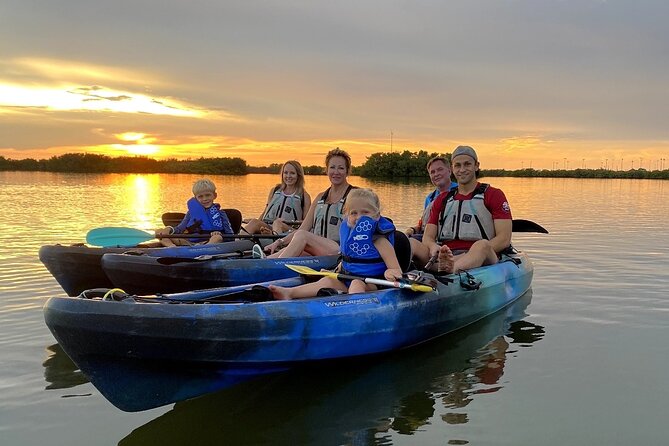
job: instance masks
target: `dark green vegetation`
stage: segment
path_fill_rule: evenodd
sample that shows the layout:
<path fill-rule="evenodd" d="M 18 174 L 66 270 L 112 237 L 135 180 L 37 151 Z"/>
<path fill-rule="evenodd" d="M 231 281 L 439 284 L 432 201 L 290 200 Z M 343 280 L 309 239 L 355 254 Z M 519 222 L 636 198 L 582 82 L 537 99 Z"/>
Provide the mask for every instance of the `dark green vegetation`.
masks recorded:
<path fill-rule="evenodd" d="M 169 159 L 165 160 L 157 160 L 143 156 L 134 156 L 112 157 L 94 154 L 66 154 L 46 159 L 36 160 L 31 158 L 19 160 L 8 159 L 0 155 L 0 171 L 41 171 L 87 173 L 187 173 L 233 175 L 244 175 L 248 173 L 279 173 L 282 164 L 275 163 L 265 167 L 258 167 L 248 166 L 245 160 L 238 158 L 204 158 L 184 160 Z M 320 174 L 324 172 L 322 166 L 305 166 L 305 174 Z"/>
<path fill-rule="evenodd" d="M 10 159 L 0 156 L 0 171 L 38 171 L 92 173 L 186 173 L 232 175 L 244 175 L 250 173 L 279 173 L 282 163 L 275 163 L 261 167 L 248 166 L 245 160 L 238 158 L 204 158 L 184 160 L 169 159 L 165 160 L 157 160 L 142 156 L 112 157 L 94 154 L 65 154 L 47 159 L 37 160 L 31 158 L 19 160 Z M 429 153 L 422 150 L 415 152 L 406 150 L 402 152 L 384 153 L 373 153 L 362 166 L 353 167 L 353 174 L 370 178 L 398 179 L 405 178 L 428 178 L 426 167 L 427 162 L 430 158 L 440 155 L 449 158 L 450 154 Z M 625 171 L 602 169 L 574 169 L 538 170 L 529 168 L 515 170 L 493 169 L 482 170 L 480 176 L 497 177 L 538 177 L 669 179 L 669 170 L 657 170 L 633 169 Z M 305 174 L 312 175 L 320 175 L 325 173 L 323 167 L 318 165 L 304 166 Z"/>
<path fill-rule="evenodd" d="M 353 168 L 353 173 L 364 177 L 387 178 L 428 177 L 426 169 L 427 162 L 430 158 L 440 155 L 450 159 L 450 154 L 440 154 L 423 151 L 413 152 L 406 150 L 404 152 L 388 153 L 376 153 L 370 156 L 362 166 Z M 604 169 L 574 169 L 538 170 L 529 168 L 515 170 L 493 169 L 485 169 L 481 171 L 480 177 L 550 177 L 577 178 L 623 178 L 646 179 L 669 179 L 669 170 L 656 170 L 650 171 L 643 169 L 634 169 L 623 171 Z"/>
<path fill-rule="evenodd" d="M 179 160 L 173 159 L 157 160 L 141 156 L 112 157 L 94 154 L 66 154 L 47 159 L 39 160 L 31 159 L 13 160 L 0 157 L 0 170 L 29 171 L 71 172 L 84 173 L 194 173 L 227 174 L 238 175 L 247 173 L 246 161 L 240 158 L 201 158 L 194 160 Z"/>

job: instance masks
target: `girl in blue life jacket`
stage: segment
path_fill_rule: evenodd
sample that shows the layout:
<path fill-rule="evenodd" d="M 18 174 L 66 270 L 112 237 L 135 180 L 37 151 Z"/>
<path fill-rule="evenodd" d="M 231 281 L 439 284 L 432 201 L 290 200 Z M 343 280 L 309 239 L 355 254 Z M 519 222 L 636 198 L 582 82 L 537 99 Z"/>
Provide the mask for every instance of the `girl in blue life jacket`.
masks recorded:
<path fill-rule="evenodd" d="M 340 248 L 343 259 L 338 268 L 341 273 L 367 277 L 384 278 L 388 280 L 397 280 L 403 275 L 393 246 L 395 226 L 389 220 L 380 215 L 380 205 L 378 196 L 370 189 L 351 189 L 344 207 L 344 222 L 340 228 Z M 276 300 L 285 300 L 316 296 L 319 290 L 323 288 L 331 288 L 341 292 L 356 293 L 375 290 L 376 286 L 357 279 L 347 283 L 331 277 L 325 277 L 315 282 L 289 288 L 270 285 L 269 288 Z"/>

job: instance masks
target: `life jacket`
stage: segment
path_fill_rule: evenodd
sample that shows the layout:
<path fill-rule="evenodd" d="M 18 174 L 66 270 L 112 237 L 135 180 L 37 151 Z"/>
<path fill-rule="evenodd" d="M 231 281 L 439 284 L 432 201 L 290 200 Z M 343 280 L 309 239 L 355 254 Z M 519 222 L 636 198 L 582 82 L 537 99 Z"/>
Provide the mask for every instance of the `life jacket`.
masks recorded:
<path fill-rule="evenodd" d="M 463 200 L 454 200 L 457 189 L 450 190 L 443 202 L 443 206 L 439 214 L 438 241 L 462 240 L 471 241 L 486 239 L 491 240 L 495 235 L 494 223 L 491 212 L 487 209 L 484 203 L 484 196 L 489 184 L 481 183 L 475 188 L 471 199 Z"/>
<path fill-rule="evenodd" d="M 342 255 L 342 269 L 350 274 L 369 276 L 383 276 L 387 267 L 380 254 L 373 242 L 374 237 L 379 235 L 387 237 L 391 244 L 394 245 L 394 239 L 395 227 L 392 222 L 384 217 L 376 220 L 368 216 L 362 216 L 351 229 L 347 223 L 343 223 L 340 228 L 340 248 Z"/>
<path fill-rule="evenodd" d="M 317 202 L 314 215 L 314 223 L 311 231 L 315 234 L 329 239 L 338 242 L 340 241 L 340 229 L 343 214 L 342 210 L 348 194 L 355 187 L 349 185 L 342 198 L 336 203 L 330 204 L 326 203 L 331 187 L 326 190 Z"/>
<path fill-rule="evenodd" d="M 434 202 L 434 201 L 439 194 L 440 193 L 438 189 L 433 190 L 426 198 L 425 202 L 426 202 L 422 216 L 420 221 L 421 225 L 420 231 L 416 233 L 422 234 L 428 221 Z"/>
<path fill-rule="evenodd" d="M 187 203 L 189 220 L 186 229 L 188 233 L 196 233 L 194 232 L 204 233 L 214 231 L 219 231 L 231 234 L 232 232 L 227 216 L 224 218 L 219 204 L 215 203 L 206 210 L 193 196 Z M 224 221 L 228 221 L 227 228 Z"/>
<path fill-rule="evenodd" d="M 281 186 L 277 185 L 274 189 L 273 195 L 266 207 L 267 211 L 263 215 L 262 220 L 271 224 L 276 218 L 281 218 L 288 221 L 295 221 L 303 219 L 304 195 L 293 194 L 289 195 L 284 194 L 281 190 Z"/>

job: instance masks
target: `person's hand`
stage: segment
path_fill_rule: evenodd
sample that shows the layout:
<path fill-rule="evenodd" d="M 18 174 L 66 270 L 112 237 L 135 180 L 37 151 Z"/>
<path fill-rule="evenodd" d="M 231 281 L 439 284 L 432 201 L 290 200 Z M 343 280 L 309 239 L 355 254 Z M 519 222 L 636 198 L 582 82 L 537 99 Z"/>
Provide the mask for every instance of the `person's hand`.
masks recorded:
<path fill-rule="evenodd" d="M 387 269 L 384 273 L 384 277 L 388 280 L 393 281 L 398 280 L 402 278 L 402 271 L 399 269 Z"/>
<path fill-rule="evenodd" d="M 220 243 L 224 240 L 223 239 L 221 232 L 217 231 L 214 231 L 210 233 L 210 238 L 208 243 Z"/>
<path fill-rule="evenodd" d="M 169 235 L 172 233 L 173 229 L 170 227 L 166 227 L 164 228 L 156 229 L 155 231 L 155 235 Z"/>
<path fill-rule="evenodd" d="M 280 239 L 264 247 L 264 251 L 267 253 L 272 254 L 277 251 L 284 247 L 279 243 Z"/>
<path fill-rule="evenodd" d="M 271 235 L 272 233 L 272 229 L 264 225 L 260 227 L 260 234 L 263 235 Z"/>
<path fill-rule="evenodd" d="M 430 258 L 432 258 L 436 256 L 438 256 L 440 250 L 440 246 L 436 243 L 431 246 L 429 251 L 430 253 Z"/>

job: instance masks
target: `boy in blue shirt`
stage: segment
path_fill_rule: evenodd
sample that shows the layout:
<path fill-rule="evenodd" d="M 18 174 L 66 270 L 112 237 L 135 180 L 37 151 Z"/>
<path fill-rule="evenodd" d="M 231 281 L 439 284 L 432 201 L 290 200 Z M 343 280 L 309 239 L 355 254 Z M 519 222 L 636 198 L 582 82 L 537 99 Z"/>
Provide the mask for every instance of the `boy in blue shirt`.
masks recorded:
<path fill-rule="evenodd" d="M 169 226 L 156 230 L 156 235 L 187 234 L 210 234 L 210 239 L 203 243 L 219 243 L 223 241 L 221 234 L 234 234 L 228 217 L 218 204 L 213 202 L 217 196 L 215 184 L 211 180 L 202 179 L 195 182 L 192 189 L 194 197 L 188 200 L 187 204 L 188 210 L 183 219 L 176 227 Z M 194 244 L 188 238 L 161 238 L 162 246 L 187 246 Z"/>

